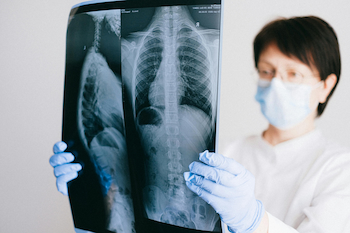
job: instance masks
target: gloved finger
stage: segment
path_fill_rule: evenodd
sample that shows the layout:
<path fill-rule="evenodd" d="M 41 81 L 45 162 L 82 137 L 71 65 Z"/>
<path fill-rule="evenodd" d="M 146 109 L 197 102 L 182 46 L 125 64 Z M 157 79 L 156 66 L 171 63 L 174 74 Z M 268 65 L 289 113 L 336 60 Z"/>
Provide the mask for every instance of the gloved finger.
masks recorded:
<path fill-rule="evenodd" d="M 74 161 L 75 157 L 74 156 L 71 152 L 64 152 L 56 154 L 55 154 L 51 156 L 49 161 L 51 166 L 53 167 Z"/>
<path fill-rule="evenodd" d="M 65 195 L 68 195 L 67 183 L 72 180 L 76 178 L 77 178 L 78 174 L 77 172 L 72 172 L 67 174 L 59 176 L 56 181 L 56 184 L 58 191 Z"/>
<path fill-rule="evenodd" d="M 54 154 L 61 153 L 59 152 L 64 152 L 67 148 L 67 144 L 65 142 L 61 141 L 60 141 L 56 143 L 55 143 L 53 147 L 53 150 Z"/>
<path fill-rule="evenodd" d="M 231 187 L 239 185 L 242 183 L 241 179 L 237 178 L 237 176 L 230 173 L 224 170 L 218 169 L 199 162 L 193 162 L 189 165 L 190 171 L 190 172 L 204 177 L 207 179 L 219 184 L 221 184 L 225 186 Z"/>
<path fill-rule="evenodd" d="M 184 175 L 185 181 L 186 181 L 190 182 L 199 187 L 203 189 L 209 193 L 219 197 L 225 198 L 232 197 L 232 188 L 216 183 L 205 178 L 189 172 L 185 172 Z"/>
<path fill-rule="evenodd" d="M 69 164 L 65 164 L 57 166 L 54 169 L 54 175 L 57 177 L 73 172 L 77 172 L 81 170 L 82 168 L 82 166 L 78 163 L 71 164 L 73 163 L 67 163 Z"/>
<path fill-rule="evenodd" d="M 227 206 L 223 202 L 224 199 L 211 194 L 203 189 L 190 182 L 186 181 L 186 184 L 189 189 L 193 192 L 195 193 L 215 209 L 215 211 L 219 213 L 220 209 L 219 210 L 220 206 Z"/>
<path fill-rule="evenodd" d="M 218 168 L 226 171 L 235 175 L 239 175 L 240 174 L 246 170 L 242 165 L 234 160 L 235 159 L 228 158 L 220 154 L 209 152 L 207 150 L 201 153 L 200 152 L 199 160 L 206 164 L 210 165 L 210 166 Z"/>

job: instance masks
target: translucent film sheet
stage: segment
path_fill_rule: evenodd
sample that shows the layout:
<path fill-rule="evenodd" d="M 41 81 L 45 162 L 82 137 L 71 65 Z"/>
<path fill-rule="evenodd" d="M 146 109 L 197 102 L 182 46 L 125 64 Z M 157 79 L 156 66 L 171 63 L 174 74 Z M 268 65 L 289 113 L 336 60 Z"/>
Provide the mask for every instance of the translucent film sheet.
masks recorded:
<path fill-rule="evenodd" d="M 63 140 L 68 143 L 68 150 L 72 152 L 83 166 L 78 178 L 69 184 L 69 193 L 75 227 L 96 232 L 116 232 L 121 233 L 144 232 L 186 232 L 221 232 L 220 220 L 214 209 L 186 187 L 183 175 L 192 161 L 198 160 L 198 154 L 206 149 L 216 151 L 219 75 L 221 4 L 211 4 L 172 5 L 145 7 L 128 7 L 119 3 L 114 5 L 106 7 L 101 4 L 72 9 L 67 32 L 67 45 L 63 132 Z"/>

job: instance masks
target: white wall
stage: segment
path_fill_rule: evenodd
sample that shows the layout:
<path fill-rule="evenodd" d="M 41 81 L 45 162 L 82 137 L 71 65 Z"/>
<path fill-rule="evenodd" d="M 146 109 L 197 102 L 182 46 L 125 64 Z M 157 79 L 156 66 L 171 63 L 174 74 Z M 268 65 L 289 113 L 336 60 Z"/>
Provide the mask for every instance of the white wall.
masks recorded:
<path fill-rule="evenodd" d="M 0 88 L 0 159 L 0 232 L 12 233 L 19 232 L 35 233 L 39 232 L 62 233 L 73 233 L 73 226 L 68 199 L 56 191 L 54 175 L 48 161 L 53 143 L 60 140 L 61 131 L 65 54 L 65 42 L 66 24 L 71 6 L 80 2 L 75 0 L 47 1 L 31 0 L 33 1 L 13 0 L 0 2 L 0 43 L 1 47 L 0 58 L 1 81 Z M 264 24 L 278 16 L 315 15 L 322 17 L 332 25 L 338 34 L 341 48 L 343 66 L 342 79 L 334 96 L 319 122 L 320 128 L 331 137 L 350 146 L 350 91 L 346 91 L 350 86 L 350 36 L 349 32 L 350 14 L 350 5 L 347 0 L 328 1 L 310 0 L 277 1 L 279 0 L 251 1 L 226 0 L 225 7 L 221 105 L 220 132 L 220 151 L 233 139 L 254 133 L 260 133 L 266 126 L 266 122 L 261 116 L 258 105 L 254 101 L 255 87 L 250 75 L 253 70 L 252 42 L 255 35 Z"/>
<path fill-rule="evenodd" d="M 53 143 L 60 140 L 62 116 L 63 92 L 65 57 L 65 39 L 67 21 L 70 8 L 76 1 L 67 1 L 14 0 L 0 2 L 0 43 L 1 47 L 0 58 L 1 81 L 0 88 L 0 104 L 1 108 L 0 125 L 0 232 L 7 233 L 27 232 L 32 233 L 44 232 L 53 233 L 74 233 L 68 198 L 56 191 L 53 171 L 48 162 L 52 149 Z"/>

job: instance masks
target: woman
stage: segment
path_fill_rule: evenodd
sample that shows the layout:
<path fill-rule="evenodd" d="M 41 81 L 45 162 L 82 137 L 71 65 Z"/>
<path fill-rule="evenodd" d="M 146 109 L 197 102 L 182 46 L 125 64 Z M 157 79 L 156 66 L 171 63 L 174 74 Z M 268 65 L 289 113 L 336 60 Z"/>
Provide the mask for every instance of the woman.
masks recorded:
<path fill-rule="evenodd" d="M 323 112 L 340 78 L 340 56 L 337 38 L 332 28 L 324 21 L 316 17 L 297 17 L 288 19 L 280 19 L 267 24 L 254 39 L 254 49 L 255 65 L 259 74 L 258 89 L 255 98 L 260 103 L 262 113 L 269 122 L 268 128 L 259 136 L 255 136 L 233 142 L 223 156 L 205 151 L 199 155 L 200 162 L 193 162 L 190 166 L 190 171 L 184 174 L 187 186 L 212 206 L 218 213 L 230 232 L 350 232 L 350 151 L 334 143 L 327 141 L 319 130 L 315 129 L 314 122 Z M 65 176 L 61 169 L 56 183 L 66 189 L 66 181 L 75 176 L 68 172 Z M 62 166 L 76 166 L 52 162 L 56 172 Z M 56 160 L 64 149 L 57 149 L 60 144 L 55 144 Z"/>

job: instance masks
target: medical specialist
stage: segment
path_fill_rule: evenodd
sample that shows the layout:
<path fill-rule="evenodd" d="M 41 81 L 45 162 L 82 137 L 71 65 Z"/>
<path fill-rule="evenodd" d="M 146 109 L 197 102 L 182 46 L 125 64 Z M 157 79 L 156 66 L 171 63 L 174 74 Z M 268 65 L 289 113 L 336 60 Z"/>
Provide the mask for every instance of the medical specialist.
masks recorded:
<path fill-rule="evenodd" d="M 223 155 L 206 151 L 199 154 L 199 160 L 190 164 L 189 171 L 184 173 L 185 185 L 213 207 L 227 226 L 227 232 L 246 233 L 297 233 L 350 233 L 350 150 L 327 139 L 315 125 L 315 120 L 321 116 L 340 79 L 341 62 L 338 41 L 335 33 L 330 25 L 318 17 L 309 16 L 278 19 L 269 23 L 259 32 L 254 41 L 254 58 L 258 77 L 256 99 L 260 105 L 262 113 L 269 122 L 267 129 L 260 135 L 233 141 Z M 75 158 L 72 154 L 64 152 L 66 145 L 62 141 L 54 145 L 54 154 L 49 161 L 55 170 L 58 190 L 67 195 L 67 182 L 77 176 L 77 171 L 81 169 L 81 165 L 69 163 Z"/>

